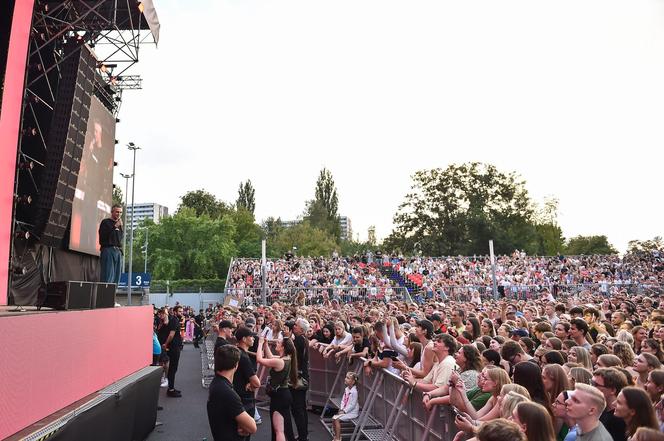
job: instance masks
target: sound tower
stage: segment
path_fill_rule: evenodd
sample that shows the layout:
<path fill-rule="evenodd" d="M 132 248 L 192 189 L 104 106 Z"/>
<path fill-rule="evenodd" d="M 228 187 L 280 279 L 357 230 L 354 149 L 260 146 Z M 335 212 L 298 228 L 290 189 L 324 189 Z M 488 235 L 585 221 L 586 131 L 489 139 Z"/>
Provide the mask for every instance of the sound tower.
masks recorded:
<path fill-rule="evenodd" d="M 37 200 L 36 231 L 41 232 L 41 243 L 54 247 L 61 247 L 70 219 L 72 206 L 85 139 L 91 97 L 93 93 L 96 63 L 94 56 L 88 48 L 72 41 L 65 49 L 64 55 L 65 59 L 61 64 L 61 78 L 58 85 L 56 101 L 47 141 L 48 150 L 45 167 L 41 182 L 39 196 Z"/>
<path fill-rule="evenodd" d="M 60 310 L 81 309 L 91 309 L 93 306 L 93 300 L 95 284 L 92 282 L 70 281 L 48 282 L 46 289 L 46 298 L 42 306 Z"/>

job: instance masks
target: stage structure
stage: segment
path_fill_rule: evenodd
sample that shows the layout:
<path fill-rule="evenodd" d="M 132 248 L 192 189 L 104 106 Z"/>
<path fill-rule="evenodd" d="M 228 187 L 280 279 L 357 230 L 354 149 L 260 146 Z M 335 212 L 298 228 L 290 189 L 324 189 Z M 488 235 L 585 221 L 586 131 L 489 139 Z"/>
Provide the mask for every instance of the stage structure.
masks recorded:
<path fill-rule="evenodd" d="M 0 105 L 0 304 L 0 333 L 3 337 L 5 358 L 0 365 L 0 393 L 5 411 L 0 413 L 0 439 L 78 439 L 125 440 L 144 439 L 155 425 L 160 371 L 151 366 L 152 306 L 115 307 L 115 284 L 100 284 L 95 232 L 100 214 L 110 211 L 116 128 L 123 90 L 141 89 L 141 79 L 132 69 L 144 44 L 159 42 L 159 24 L 152 0 L 4 0 L 0 2 L 0 84 L 3 90 Z M 41 311 L 33 305 L 44 305 Z"/>
<path fill-rule="evenodd" d="M 0 304 L 39 305 L 38 288 L 52 281 L 74 280 L 95 281 L 98 276 L 98 252 L 86 245 L 70 247 L 70 234 L 79 232 L 80 221 L 71 210 L 77 197 L 85 194 L 81 180 L 86 158 L 84 152 L 90 141 L 90 132 L 101 125 L 90 127 L 94 102 L 101 103 L 110 116 L 101 119 L 113 121 L 104 127 L 104 133 L 114 133 L 124 90 L 141 89 L 141 78 L 130 70 L 139 60 L 141 46 L 158 43 L 160 26 L 152 0 L 85 0 L 47 1 L 34 1 L 32 15 L 16 166 L 9 273 L 9 297 L 3 301 L 6 293 L 0 293 Z M 106 139 L 105 149 L 110 149 L 110 182 L 97 182 L 93 184 L 104 186 L 104 198 L 96 203 L 102 210 L 110 212 L 112 188 L 113 145 L 109 147 Z M 100 216 L 92 215 L 82 221 L 96 223 Z M 92 238 L 93 248 L 97 238 Z"/>

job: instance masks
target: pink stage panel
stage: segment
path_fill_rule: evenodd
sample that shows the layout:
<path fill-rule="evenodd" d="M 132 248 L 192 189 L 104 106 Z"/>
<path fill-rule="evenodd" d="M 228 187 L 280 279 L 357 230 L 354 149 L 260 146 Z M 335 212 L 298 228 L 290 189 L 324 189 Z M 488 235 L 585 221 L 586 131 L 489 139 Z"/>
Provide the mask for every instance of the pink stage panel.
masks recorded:
<path fill-rule="evenodd" d="M 0 440 L 102 388 L 149 365 L 152 359 L 152 331 L 153 315 L 151 306 L 138 306 L 80 311 L 68 311 L 17 316 L 0 317 L 0 339 L 2 343 L 2 357 L 0 365 Z"/>
<path fill-rule="evenodd" d="M 34 0 L 17 0 L 15 4 L 8 51 L 8 58 L 5 75 L 4 91 L 0 116 L 0 305 L 7 305 L 9 255 L 11 239 L 12 214 L 14 190 L 14 182 L 23 93 L 31 23 Z"/>

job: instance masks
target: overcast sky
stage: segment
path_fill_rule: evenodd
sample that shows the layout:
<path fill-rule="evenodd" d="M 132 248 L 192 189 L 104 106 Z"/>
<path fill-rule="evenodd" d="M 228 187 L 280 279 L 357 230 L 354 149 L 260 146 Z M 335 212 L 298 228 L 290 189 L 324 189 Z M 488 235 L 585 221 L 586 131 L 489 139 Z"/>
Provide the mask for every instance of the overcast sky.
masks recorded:
<path fill-rule="evenodd" d="M 306 200 L 311 198 L 320 168 L 330 168 L 338 188 L 340 214 L 350 216 L 355 233 L 365 240 L 368 226 L 375 225 L 380 239 L 391 232 L 393 215 L 409 189 L 414 171 L 468 161 L 488 162 L 521 175 L 535 201 L 551 195 L 560 200 L 560 223 L 565 236 L 603 234 L 622 251 L 630 239 L 645 239 L 664 234 L 661 190 L 664 135 L 664 0 L 594 1 L 474 1 L 470 2 L 362 0 L 346 1 L 154 0 L 162 26 L 159 48 L 145 47 L 134 71 L 143 77 L 143 90 L 125 92 L 118 127 L 116 184 L 125 185 L 118 172 L 131 172 L 131 157 L 123 146 L 130 140 L 142 147 L 137 160 L 136 202 L 158 202 L 175 211 L 181 194 L 202 188 L 229 202 L 235 200 L 239 183 L 250 178 L 256 189 L 256 219 L 272 216 L 291 219 L 301 215 Z"/>

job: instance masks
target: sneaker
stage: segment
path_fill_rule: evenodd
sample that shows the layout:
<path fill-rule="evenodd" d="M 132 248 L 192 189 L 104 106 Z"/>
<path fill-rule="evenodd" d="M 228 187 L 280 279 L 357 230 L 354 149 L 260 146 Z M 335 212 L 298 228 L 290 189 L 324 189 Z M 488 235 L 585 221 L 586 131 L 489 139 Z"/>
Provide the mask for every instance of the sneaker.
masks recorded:
<path fill-rule="evenodd" d="M 166 394 L 167 396 L 172 397 L 180 397 L 182 396 L 181 392 L 174 390 L 168 390 Z"/>
<path fill-rule="evenodd" d="M 167 379 L 163 379 L 160 386 L 161 387 L 163 388 L 168 387 L 168 381 Z"/>
<path fill-rule="evenodd" d="M 256 419 L 255 422 L 258 425 L 262 424 L 262 420 L 260 417 Z"/>

